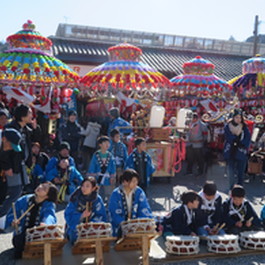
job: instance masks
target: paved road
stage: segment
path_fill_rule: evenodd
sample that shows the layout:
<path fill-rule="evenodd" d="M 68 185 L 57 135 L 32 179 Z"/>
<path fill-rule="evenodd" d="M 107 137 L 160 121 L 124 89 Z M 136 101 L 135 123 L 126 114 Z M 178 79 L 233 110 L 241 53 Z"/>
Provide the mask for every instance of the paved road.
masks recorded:
<path fill-rule="evenodd" d="M 177 174 L 173 179 L 172 177 L 170 183 L 167 178 L 160 178 L 155 180 L 152 184 L 148 192 L 148 196 L 151 207 L 155 213 L 161 215 L 173 207 L 179 204 L 179 195 L 184 191 L 188 189 L 192 189 L 196 191 L 200 190 L 206 179 L 215 181 L 221 194 L 224 199 L 227 198 L 228 182 L 227 178 L 224 177 L 225 169 L 223 164 L 219 163 L 212 166 L 205 177 L 201 178 L 197 178 L 193 176 L 185 176 L 182 172 Z M 265 254 L 263 255 L 248 256 L 233 258 L 200 260 L 194 261 L 186 261 L 166 263 L 161 262 L 160 264 L 168 265 L 170 264 L 201 265 L 205 264 L 209 265 L 224 264 L 239 264 L 241 265 L 250 264 L 254 265 L 259 264 L 265 264 Z M 11 241 L 12 234 L 10 233 L 0 235 L 0 265 L 34 265 L 43 264 L 42 260 L 34 260 L 30 261 L 26 260 L 14 261 L 12 258 L 13 251 Z M 250 182 L 245 184 L 245 187 L 247 191 L 247 197 L 252 203 L 257 212 L 260 213 L 262 206 L 262 199 L 265 194 L 264 191 L 264 184 L 261 178 L 256 177 L 255 179 L 251 179 Z M 74 264 L 90 264 L 84 261 L 84 257 L 75 258 L 71 255 L 70 248 L 70 244 L 64 247 L 63 257 L 53 259 L 53 264 L 59 265 Z M 135 265 L 139 262 L 135 259 L 130 257 L 134 255 L 141 255 L 138 253 L 131 254 L 130 252 L 118 255 L 124 258 L 122 262 L 116 259 L 116 252 L 105 255 L 106 265 L 112 264 L 111 260 L 116 260 L 115 264 L 131 264 Z M 59 209 L 57 213 L 58 219 L 58 223 L 62 224 L 64 223 L 63 214 L 63 210 Z M 151 264 L 158 264 L 158 263 L 151 260 Z"/>

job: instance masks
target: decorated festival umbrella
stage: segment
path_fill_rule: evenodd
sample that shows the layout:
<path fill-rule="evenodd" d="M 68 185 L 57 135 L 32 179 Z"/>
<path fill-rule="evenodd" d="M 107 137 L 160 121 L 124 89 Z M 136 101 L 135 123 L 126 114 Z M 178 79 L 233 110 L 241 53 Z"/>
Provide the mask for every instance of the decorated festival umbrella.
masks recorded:
<path fill-rule="evenodd" d="M 96 67 L 86 74 L 81 80 L 81 84 L 83 84 L 83 93 L 92 97 L 116 95 L 118 92 L 122 92 L 127 96 L 137 98 L 155 97 L 161 95 L 162 90 L 163 91 L 171 85 L 169 80 L 162 74 L 153 68 L 139 61 L 142 53 L 141 49 L 135 46 L 125 43 L 115 46 L 111 47 L 108 49 L 110 60 L 103 64 Z"/>
<path fill-rule="evenodd" d="M 173 86 L 175 95 L 180 97 L 193 96 L 197 98 L 202 98 L 223 97 L 225 93 L 230 93 L 231 87 L 227 82 L 219 78 L 213 73 L 215 66 L 209 61 L 204 59 L 198 56 L 193 59 L 183 64 L 183 74 L 175 77 L 171 79 Z"/>
<path fill-rule="evenodd" d="M 35 25 L 29 20 L 23 25 L 23 29 L 15 34 L 8 37 L 7 42 L 10 47 L 7 51 L 0 53 L 0 86 L 7 95 L 12 94 L 14 98 L 16 94 L 24 94 L 17 97 L 26 102 L 26 95 L 30 101 L 30 95 L 37 99 L 38 104 L 42 105 L 46 105 L 50 103 L 50 99 L 52 99 L 53 107 L 68 100 L 72 93 L 72 88 L 76 87 L 79 78 L 78 74 L 73 71 L 65 64 L 51 55 L 51 50 L 52 42 L 47 38 L 42 36 L 39 32 L 35 31 Z"/>
<path fill-rule="evenodd" d="M 244 61 L 242 64 L 242 75 L 236 77 L 229 81 L 235 91 L 240 99 L 260 98 L 260 97 L 264 98 L 265 96 L 265 58 L 261 57 L 258 54 L 257 56 Z"/>
<path fill-rule="evenodd" d="M 265 116 L 265 58 L 259 56 L 258 54 L 257 56 L 244 61 L 242 64 L 242 75 L 239 76 L 229 81 L 238 97 L 240 100 L 240 107 L 244 109 L 248 113 L 254 115 L 259 121 L 262 114 L 264 118 Z"/>

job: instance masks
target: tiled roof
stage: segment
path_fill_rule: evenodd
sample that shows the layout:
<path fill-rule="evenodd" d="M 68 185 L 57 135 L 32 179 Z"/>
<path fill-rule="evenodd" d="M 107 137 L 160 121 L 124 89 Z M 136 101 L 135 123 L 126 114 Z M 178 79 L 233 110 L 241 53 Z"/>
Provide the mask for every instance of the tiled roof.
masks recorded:
<path fill-rule="evenodd" d="M 208 60 L 215 65 L 214 74 L 227 81 L 241 74 L 242 68 L 242 62 L 248 58 L 248 57 L 232 55 L 227 55 L 202 51 L 183 50 L 166 48 L 139 46 L 143 50 L 142 61 L 155 68 L 169 78 L 179 75 L 183 73 L 182 68 L 183 63 L 188 61 L 199 55 Z M 107 49 L 114 44 L 106 43 L 102 43 L 98 41 L 86 41 L 62 38 L 54 37 L 50 37 L 53 43 L 53 48 L 54 56 L 66 63 L 75 63 L 91 65 L 98 65 L 108 61 L 108 56 Z"/>

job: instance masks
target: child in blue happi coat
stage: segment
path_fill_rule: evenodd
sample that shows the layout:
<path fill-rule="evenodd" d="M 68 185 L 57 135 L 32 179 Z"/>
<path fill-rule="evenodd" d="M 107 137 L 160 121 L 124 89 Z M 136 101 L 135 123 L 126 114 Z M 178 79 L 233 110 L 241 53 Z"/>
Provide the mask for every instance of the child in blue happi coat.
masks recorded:
<path fill-rule="evenodd" d="M 152 160 L 150 156 L 146 151 L 146 140 L 140 137 L 135 140 L 135 145 L 136 147 L 129 156 L 126 162 L 125 168 L 132 168 L 138 172 L 139 176 L 139 185 L 146 193 L 146 189 L 150 182 L 151 175 L 155 172 L 155 168 L 152 162 Z"/>
<path fill-rule="evenodd" d="M 139 181 L 139 175 L 135 170 L 131 169 L 126 169 L 120 178 L 120 186 L 115 189 L 112 194 L 110 200 L 109 205 L 109 209 L 113 231 L 113 236 L 121 236 L 121 232 L 120 227 L 121 222 L 126 221 L 129 219 L 144 218 L 153 218 L 152 213 L 144 191 L 139 187 L 137 186 Z"/>
<path fill-rule="evenodd" d="M 111 138 L 111 141 L 109 150 L 113 155 L 115 159 L 116 165 L 116 183 L 119 183 L 119 179 L 122 174 L 124 170 L 125 163 L 128 157 L 128 153 L 126 145 L 120 140 L 121 136 L 119 131 L 117 129 L 113 129 L 110 134 Z"/>
<path fill-rule="evenodd" d="M 97 194 L 98 187 L 96 183 L 96 179 L 93 177 L 87 177 L 81 182 L 81 187 L 77 188 L 75 192 L 71 196 L 69 204 L 67 206 L 64 214 L 66 222 L 66 234 L 72 244 L 76 241 L 77 237 L 77 225 L 85 221 L 90 222 L 107 222 L 107 217 L 104 204 L 102 199 L 100 195 Z"/>
<path fill-rule="evenodd" d="M 25 195 L 17 200 L 15 204 L 15 208 L 17 219 L 30 207 L 34 205 L 31 209 L 21 221 L 15 221 L 14 216 L 13 209 L 11 208 L 7 216 L 6 221 L 6 228 L 12 225 L 18 227 L 14 233 L 12 242 L 14 246 L 15 250 L 15 258 L 21 258 L 24 249 L 25 241 L 26 229 L 31 228 L 35 226 L 56 224 L 57 221 L 55 213 L 55 204 L 57 200 L 57 196 L 58 192 L 56 186 L 49 182 L 46 182 L 39 185 L 35 190 L 35 194 Z"/>
<path fill-rule="evenodd" d="M 99 151 L 98 149 L 94 154 L 93 154 L 88 171 L 88 175 L 94 176 L 97 180 L 97 182 L 100 186 L 100 194 L 105 202 L 108 202 L 110 196 L 115 186 L 115 181 L 116 167 L 115 160 L 113 156 L 108 150 L 110 146 L 110 141 L 108 137 L 106 136 L 102 136 L 98 138 Z"/>
<path fill-rule="evenodd" d="M 53 182 L 56 186 L 58 186 L 59 191 L 58 200 L 60 202 L 67 200 L 66 194 L 67 195 L 71 195 L 74 191 L 81 183 L 83 179 L 82 175 L 80 173 L 74 166 L 70 166 L 69 164 L 69 160 L 67 159 L 61 159 L 57 167 L 49 171 L 46 175 L 46 180 L 49 181 Z"/>

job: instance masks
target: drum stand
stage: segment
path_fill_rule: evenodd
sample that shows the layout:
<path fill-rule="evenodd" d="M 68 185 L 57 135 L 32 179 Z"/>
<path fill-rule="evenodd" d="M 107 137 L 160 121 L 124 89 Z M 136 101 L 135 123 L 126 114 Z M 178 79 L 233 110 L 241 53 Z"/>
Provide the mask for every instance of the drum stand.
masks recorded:
<path fill-rule="evenodd" d="M 113 241 L 117 239 L 114 237 L 104 237 L 100 238 L 80 239 L 74 245 L 72 249 L 72 254 L 86 254 L 95 253 L 95 260 L 97 265 L 104 265 L 103 251 L 104 252 L 108 252 L 110 248 L 109 245 L 110 241 Z"/>
<path fill-rule="evenodd" d="M 67 240 L 59 238 L 61 239 L 53 239 L 49 240 L 41 241 L 26 242 L 24 251 L 23 252 L 23 258 L 27 259 L 44 258 L 44 265 L 51 265 L 51 256 L 58 256 L 62 254 L 62 249 L 64 245 L 66 241 Z"/>
<path fill-rule="evenodd" d="M 151 233 L 135 234 L 131 233 L 133 234 L 128 234 L 124 237 L 118 240 L 115 246 L 115 250 L 118 251 L 138 250 L 142 250 L 142 264 L 145 265 L 149 265 L 149 255 L 150 243 L 151 239 L 152 239 L 160 235 L 159 233 Z"/>

